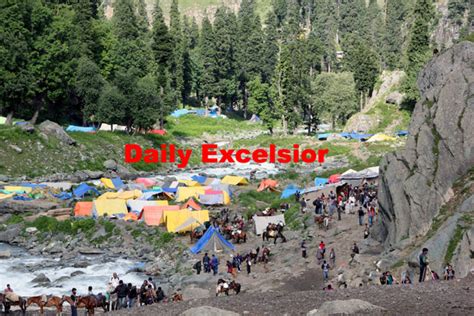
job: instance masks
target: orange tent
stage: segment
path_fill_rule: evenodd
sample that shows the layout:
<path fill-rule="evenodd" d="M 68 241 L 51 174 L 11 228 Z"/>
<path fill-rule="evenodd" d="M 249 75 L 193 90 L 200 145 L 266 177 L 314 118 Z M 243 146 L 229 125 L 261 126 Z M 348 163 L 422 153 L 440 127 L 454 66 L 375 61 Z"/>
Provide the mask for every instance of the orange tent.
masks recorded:
<path fill-rule="evenodd" d="M 168 211 L 179 211 L 181 206 L 177 205 L 169 205 L 167 206 L 145 206 L 140 214 L 141 215 L 137 218 L 139 219 L 143 218 L 143 219 L 147 225 L 152 226 L 157 226 L 164 222 L 164 220 L 163 215 L 165 210 Z"/>
<path fill-rule="evenodd" d="M 182 205 L 182 209 L 186 209 L 190 208 L 194 210 L 200 210 L 202 209 L 200 205 L 192 198 L 190 198 L 187 202 Z"/>
<path fill-rule="evenodd" d="M 139 216 L 134 212 L 129 212 L 128 214 L 124 216 L 123 220 L 127 221 L 131 220 L 129 221 L 137 221 Z"/>
<path fill-rule="evenodd" d="M 279 185 L 277 181 L 276 180 L 268 179 L 263 179 L 260 184 L 257 190 L 259 192 L 264 190 L 267 189 L 271 190 L 276 191 L 276 187 Z"/>
<path fill-rule="evenodd" d="M 93 202 L 77 202 L 74 209 L 74 216 L 77 217 L 90 217 L 92 216 Z"/>

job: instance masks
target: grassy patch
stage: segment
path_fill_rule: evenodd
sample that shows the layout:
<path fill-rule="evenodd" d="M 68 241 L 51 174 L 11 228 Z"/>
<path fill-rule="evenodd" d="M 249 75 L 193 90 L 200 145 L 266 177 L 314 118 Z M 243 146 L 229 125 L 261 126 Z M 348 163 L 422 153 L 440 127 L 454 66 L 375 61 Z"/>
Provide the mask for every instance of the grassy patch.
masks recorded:
<path fill-rule="evenodd" d="M 405 264 L 404 260 L 400 260 L 398 261 L 392 265 L 392 269 L 395 269 L 400 268 Z"/>
<path fill-rule="evenodd" d="M 243 192 L 239 194 L 237 198 L 237 202 L 243 207 L 247 209 L 246 216 L 249 220 L 259 209 L 257 206 L 257 201 L 263 202 L 271 206 L 276 206 L 281 203 L 278 193 L 272 192 L 258 192 L 253 190 L 251 191 Z"/>
<path fill-rule="evenodd" d="M 23 217 L 15 214 L 14 214 L 4 223 L 8 225 L 16 224 L 20 223 L 24 221 Z"/>
<path fill-rule="evenodd" d="M 400 120 L 400 124 L 399 122 L 393 130 L 407 130 L 410 119 L 410 115 L 409 111 L 401 109 L 396 105 L 387 104 L 383 100 L 380 101 L 372 108 L 365 114 L 370 115 L 375 115 L 380 118 L 376 127 L 372 128 L 368 133 L 376 133 L 383 132 L 397 120 Z"/>
<path fill-rule="evenodd" d="M 457 225 L 453 236 L 449 242 L 447 250 L 444 258 L 446 263 L 450 263 L 454 255 L 454 253 L 457 248 L 463 237 L 464 232 L 464 228 L 462 226 L 458 225 Z"/>

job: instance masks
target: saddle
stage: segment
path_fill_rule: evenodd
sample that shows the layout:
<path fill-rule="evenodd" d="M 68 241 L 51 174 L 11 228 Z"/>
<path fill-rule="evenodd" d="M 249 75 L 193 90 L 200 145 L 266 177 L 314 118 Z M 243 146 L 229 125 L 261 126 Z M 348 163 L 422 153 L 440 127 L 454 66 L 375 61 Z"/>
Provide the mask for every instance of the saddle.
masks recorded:
<path fill-rule="evenodd" d="M 277 233 L 277 231 L 275 230 L 270 230 L 268 234 L 270 237 L 275 237 Z"/>
<path fill-rule="evenodd" d="M 19 296 L 16 294 L 12 292 L 8 292 L 3 295 L 5 295 L 5 299 L 8 301 L 13 303 L 21 301 L 20 300 L 20 296 Z"/>

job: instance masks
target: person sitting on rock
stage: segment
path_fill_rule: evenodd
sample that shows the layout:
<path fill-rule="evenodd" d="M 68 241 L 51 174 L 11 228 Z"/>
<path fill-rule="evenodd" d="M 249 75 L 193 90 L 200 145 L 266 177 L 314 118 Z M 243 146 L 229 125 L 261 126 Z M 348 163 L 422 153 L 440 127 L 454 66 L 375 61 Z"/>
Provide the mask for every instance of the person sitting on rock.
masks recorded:
<path fill-rule="evenodd" d="M 163 301 L 165 298 L 166 297 L 164 292 L 161 287 L 158 287 L 157 291 L 156 292 L 156 301 L 159 302 Z"/>
<path fill-rule="evenodd" d="M 453 280 L 455 277 L 455 272 L 452 267 L 449 263 L 445 270 L 444 276 L 444 280 Z"/>
<path fill-rule="evenodd" d="M 145 299 L 145 305 L 150 305 L 154 303 L 156 296 L 156 294 L 154 290 L 152 285 L 150 284 L 148 284 L 148 286 L 146 290 Z"/>

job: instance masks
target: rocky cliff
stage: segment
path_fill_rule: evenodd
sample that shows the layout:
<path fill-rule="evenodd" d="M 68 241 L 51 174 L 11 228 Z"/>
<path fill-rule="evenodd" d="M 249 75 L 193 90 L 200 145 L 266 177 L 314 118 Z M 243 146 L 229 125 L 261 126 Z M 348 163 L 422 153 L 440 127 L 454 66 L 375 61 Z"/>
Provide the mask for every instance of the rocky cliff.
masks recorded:
<path fill-rule="evenodd" d="M 423 241 L 437 234 L 436 230 L 444 226 L 438 221 L 442 212 L 454 215 L 459 212 L 468 212 L 470 217 L 473 210 L 472 203 L 468 208 L 465 202 L 472 196 L 469 183 L 455 183 L 460 179 L 465 182 L 471 182 L 474 169 L 474 43 L 464 42 L 454 46 L 431 60 L 419 75 L 418 81 L 421 97 L 415 108 L 409 130 L 410 134 L 404 151 L 387 155 L 381 162 L 381 183 L 379 193 L 380 208 L 383 220 L 379 232 L 380 239 L 393 246 Z M 459 209 L 442 209 L 443 205 L 455 198 L 456 186 L 460 186 L 464 195 L 459 203 Z M 445 249 L 451 240 L 449 236 L 442 239 Z M 443 216 L 442 221 L 448 220 L 449 216 Z M 469 188 L 463 190 L 463 186 Z"/>

